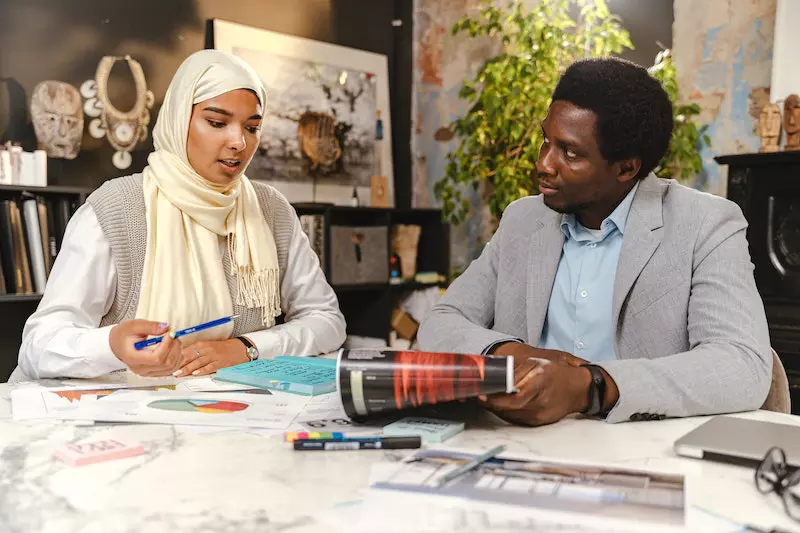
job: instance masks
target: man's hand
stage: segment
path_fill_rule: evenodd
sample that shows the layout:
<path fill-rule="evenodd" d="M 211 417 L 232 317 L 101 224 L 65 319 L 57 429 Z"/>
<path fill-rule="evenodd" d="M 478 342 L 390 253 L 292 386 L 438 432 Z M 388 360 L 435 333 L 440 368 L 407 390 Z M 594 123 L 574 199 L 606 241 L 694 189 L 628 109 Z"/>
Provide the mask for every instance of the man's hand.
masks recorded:
<path fill-rule="evenodd" d="M 109 337 L 110 348 L 117 358 L 135 373 L 142 376 L 164 376 L 171 375 L 180 364 L 182 358 L 180 342 L 168 335 L 169 328 L 167 324 L 138 319 L 124 321 L 112 328 Z M 138 350 L 134 347 L 135 343 L 146 339 L 151 335 L 164 335 L 162 341 L 153 347 Z"/>
<path fill-rule="evenodd" d="M 591 377 L 588 369 L 563 363 L 557 363 L 540 359 L 531 359 L 515 367 L 517 393 L 493 395 L 488 397 L 484 402 L 485 406 L 502 418 L 513 423 L 530 426 L 544 425 L 558 421 L 570 414 L 584 411 L 588 406 L 588 393 Z"/>
<path fill-rule="evenodd" d="M 580 366 L 589 362 L 563 351 L 534 348 L 529 345 L 517 342 L 508 342 L 495 347 L 491 353 L 495 355 L 512 355 L 515 360 L 515 374 L 517 393 L 492 395 L 484 400 L 485 406 L 502 418 L 510 422 L 523 425 L 534 426 L 549 424 L 560 420 L 570 414 L 585 411 L 588 407 L 588 394 L 591 378 L 589 370 Z M 614 380 L 603 370 L 606 381 L 606 393 L 604 401 L 604 409 L 609 409 L 615 405 L 619 397 L 619 392 Z"/>
<path fill-rule="evenodd" d="M 537 348 L 519 342 L 511 341 L 499 345 L 493 348 L 491 352 L 492 355 L 510 355 L 514 357 L 515 361 L 515 369 L 531 358 L 544 359 L 554 363 L 564 364 L 577 367 L 590 361 L 579 358 L 567 352 L 555 350 Z"/>
<path fill-rule="evenodd" d="M 239 339 L 229 339 L 213 341 L 200 341 L 183 349 L 183 359 L 180 370 L 176 372 L 174 376 L 199 375 L 204 375 L 213 373 L 220 369 L 250 361 L 246 346 Z"/>

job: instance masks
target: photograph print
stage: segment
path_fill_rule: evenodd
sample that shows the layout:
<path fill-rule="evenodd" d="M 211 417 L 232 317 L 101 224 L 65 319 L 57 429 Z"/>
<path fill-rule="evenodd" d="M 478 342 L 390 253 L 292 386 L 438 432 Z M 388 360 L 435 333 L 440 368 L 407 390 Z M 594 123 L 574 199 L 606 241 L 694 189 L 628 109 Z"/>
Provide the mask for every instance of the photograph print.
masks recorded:
<path fill-rule="evenodd" d="M 252 66 L 264 84 L 267 98 L 259 147 L 246 173 L 250 179 L 267 182 L 285 195 L 290 202 L 311 202 L 350 205 L 356 193 L 360 206 L 370 206 L 372 176 L 383 176 L 389 184 L 386 193 L 388 206 L 394 206 L 391 122 L 388 81 L 388 60 L 385 55 L 280 33 L 222 20 L 214 19 L 210 27 L 210 43 L 214 48 L 232 53 Z"/>
<path fill-rule="evenodd" d="M 233 52 L 255 68 L 265 86 L 268 96 L 260 144 L 247 173 L 254 179 L 271 179 L 290 182 L 319 181 L 336 185 L 369 187 L 371 176 L 375 174 L 376 108 L 375 74 L 275 54 L 263 51 L 235 48 Z"/>

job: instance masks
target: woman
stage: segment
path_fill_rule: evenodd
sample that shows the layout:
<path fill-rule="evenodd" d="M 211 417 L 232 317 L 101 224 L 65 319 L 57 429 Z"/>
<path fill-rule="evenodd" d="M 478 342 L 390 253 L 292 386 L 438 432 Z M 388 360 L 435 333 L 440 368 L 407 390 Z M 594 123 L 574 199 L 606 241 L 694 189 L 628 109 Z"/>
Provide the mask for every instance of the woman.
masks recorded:
<path fill-rule="evenodd" d="M 93 377 L 127 367 L 137 374 L 148 376 L 206 374 L 259 357 L 317 354 L 337 349 L 345 339 L 345 323 L 334 292 L 328 284 L 290 203 L 271 186 L 249 181 L 244 172 L 257 147 L 267 97 L 257 74 L 240 58 L 215 50 L 202 50 L 185 59 L 169 86 L 153 132 L 155 150 L 141 174 L 110 180 L 93 193 L 71 219 L 41 303 L 25 325 L 15 379 L 33 379 L 58 376 Z M 134 342 L 234 314 L 241 315 L 230 323 L 177 339 L 168 335 L 152 349 L 135 350 Z M 274 325 L 282 311 L 286 323 Z"/>

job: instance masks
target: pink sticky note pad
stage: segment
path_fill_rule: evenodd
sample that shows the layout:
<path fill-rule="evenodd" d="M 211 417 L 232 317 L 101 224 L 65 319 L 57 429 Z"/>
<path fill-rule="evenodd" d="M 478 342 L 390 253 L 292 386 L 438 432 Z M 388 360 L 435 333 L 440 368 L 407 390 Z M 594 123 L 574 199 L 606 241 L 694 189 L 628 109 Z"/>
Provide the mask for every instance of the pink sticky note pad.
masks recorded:
<path fill-rule="evenodd" d="M 54 455 L 66 463 L 75 466 L 81 466 L 101 462 L 125 458 L 135 456 L 144 453 L 144 447 L 140 444 L 128 443 L 115 439 L 106 439 L 102 440 L 65 446 L 56 450 Z"/>

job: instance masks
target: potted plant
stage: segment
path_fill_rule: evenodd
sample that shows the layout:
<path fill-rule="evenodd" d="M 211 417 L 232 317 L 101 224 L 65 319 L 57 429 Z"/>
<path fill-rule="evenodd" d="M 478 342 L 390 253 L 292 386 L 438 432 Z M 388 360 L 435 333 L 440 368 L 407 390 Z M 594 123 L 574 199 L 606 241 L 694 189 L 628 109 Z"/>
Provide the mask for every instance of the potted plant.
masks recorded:
<path fill-rule="evenodd" d="M 533 175 L 541 141 L 541 123 L 547 113 L 551 95 L 563 71 L 577 59 L 615 54 L 633 46 L 618 17 L 611 14 L 604 0 L 577 0 L 579 11 L 576 21 L 569 15 L 569 8 L 576 0 L 548 0 L 528 12 L 518 0 L 511 0 L 506 9 L 487 2 L 473 15 L 465 16 L 452 27 L 452 34 L 466 32 L 472 37 L 488 37 L 503 42 L 503 52 L 485 62 L 473 79 L 464 82 L 458 96 L 470 103 L 465 115 L 449 125 L 458 140 L 457 149 L 449 154 L 444 177 L 434 185 L 435 194 L 442 202 L 444 216 L 454 225 L 463 222 L 470 213 L 470 201 L 464 191 L 467 186 L 479 191 L 495 223 L 508 204 L 515 200 L 539 192 Z M 672 176 L 686 179 L 699 170 L 702 162 L 695 149 L 702 133 L 690 119 L 701 111 L 696 104 L 675 106 L 675 127 L 668 154 L 656 170 L 660 177 Z M 657 57 L 651 72 L 664 86 L 674 104 L 678 95 L 675 69 L 667 50 Z"/>

